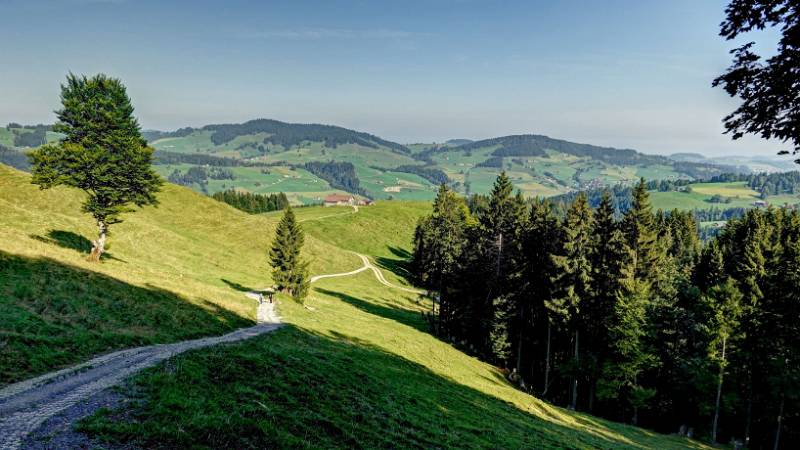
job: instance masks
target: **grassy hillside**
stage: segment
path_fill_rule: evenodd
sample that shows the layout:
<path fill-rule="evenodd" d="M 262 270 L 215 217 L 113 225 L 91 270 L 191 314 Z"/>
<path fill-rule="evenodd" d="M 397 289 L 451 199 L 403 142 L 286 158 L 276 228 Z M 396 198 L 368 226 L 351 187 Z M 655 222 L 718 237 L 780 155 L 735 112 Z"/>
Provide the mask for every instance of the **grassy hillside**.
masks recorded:
<path fill-rule="evenodd" d="M 497 369 L 466 355 L 430 335 L 421 313 L 431 305 L 417 296 L 380 285 L 369 271 L 356 276 L 322 280 L 314 287 L 305 307 L 281 297 L 279 307 L 287 328 L 240 344 L 195 351 L 171 360 L 136 377 L 132 386 L 140 400 L 124 411 L 104 411 L 81 426 L 98 438 L 132 440 L 145 447 L 209 446 L 235 448 L 252 447 L 411 447 L 672 448 L 701 447 L 696 443 L 565 411 L 514 389 Z M 263 256 L 279 214 L 248 216 L 183 188 L 166 186 L 159 207 L 139 211 L 113 230 L 109 259 L 98 265 L 85 262 L 83 257 L 93 230 L 90 219 L 78 213 L 79 194 L 63 189 L 42 192 L 28 184 L 27 175 L 0 166 L 0 302 L 0 344 L 4 348 L 0 361 L 4 382 L 34 375 L 113 348 L 222 332 L 251 323 L 254 307 L 240 291 L 269 283 Z M 361 265 L 349 249 L 363 253 L 397 273 L 389 279 L 397 283 L 417 218 L 429 209 L 426 203 L 381 202 L 354 213 L 350 208 L 303 208 L 296 211 L 307 233 L 307 250 L 313 274 L 346 271 Z"/>
<path fill-rule="evenodd" d="M 651 200 L 654 208 L 663 210 L 680 209 L 684 210 L 691 209 L 726 208 L 741 207 L 748 208 L 753 207 L 753 203 L 761 198 L 759 193 L 751 188 L 744 182 L 723 182 L 719 183 L 695 183 L 687 185 L 685 191 L 651 192 Z M 800 203 L 800 196 L 788 195 L 773 195 L 766 198 L 769 203 L 778 206 L 783 206 L 784 204 L 793 205 Z M 713 200 L 717 195 L 717 201 Z"/>
<path fill-rule="evenodd" d="M 113 226 L 108 257 L 101 265 L 85 262 L 95 230 L 90 217 L 80 213 L 80 193 L 62 188 L 42 191 L 28 183 L 28 175 L 0 165 L 0 321 L 0 385 L 87 359 L 91 355 L 129 346 L 186 339 L 203 335 L 217 334 L 252 323 L 256 306 L 241 294 L 242 288 L 270 285 L 266 253 L 276 220 L 246 214 L 183 188 L 167 184 L 159 198 L 162 205 L 130 214 L 122 224 Z M 312 272 L 332 272 L 352 269 L 359 265 L 358 258 L 310 236 L 306 245 L 308 253 L 313 255 Z"/>

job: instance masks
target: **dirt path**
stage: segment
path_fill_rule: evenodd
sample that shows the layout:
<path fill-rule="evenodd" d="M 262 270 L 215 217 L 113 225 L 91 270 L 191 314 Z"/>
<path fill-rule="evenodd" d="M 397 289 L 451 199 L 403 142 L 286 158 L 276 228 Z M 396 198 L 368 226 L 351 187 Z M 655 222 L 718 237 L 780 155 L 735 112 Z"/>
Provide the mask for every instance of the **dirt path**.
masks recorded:
<path fill-rule="evenodd" d="M 376 277 L 379 282 L 384 285 L 391 288 L 401 290 L 407 292 L 418 294 L 423 294 L 426 292 L 422 290 L 395 285 L 386 280 L 382 272 L 378 267 L 374 266 L 371 262 L 366 256 L 360 254 L 356 254 L 361 258 L 364 263 L 366 268 L 372 270 Z"/>
<path fill-rule="evenodd" d="M 19 449 L 24 438 L 47 420 L 56 415 L 120 382 L 137 371 L 154 365 L 168 358 L 190 350 L 226 343 L 236 342 L 273 331 L 282 325 L 271 303 L 265 303 L 258 307 L 258 317 L 264 320 L 251 327 L 240 329 L 224 335 L 179 342 L 126 349 L 98 357 L 79 365 L 7 386 L 0 391 L 0 449 Z M 70 424 L 94 411 L 83 411 L 82 415 L 68 418 Z"/>
<path fill-rule="evenodd" d="M 240 341 L 273 331 L 281 326 L 281 322 L 274 309 L 274 304 L 265 303 L 258 305 L 256 325 L 220 336 L 127 349 L 100 356 L 79 365 L 7 386 L 0 390 L 0 450 L 17 449 L 30 444 L 24 438 L 48 421 L 58 420 L 61 430 L 68 430 L 74 422 L 93 413 L 104 404 L 102 400 L 93 401 L 112 391 L 107 389 L 119 384 L 137 371 L 153 366 L 164 360 L 187 351 L 220 344 Z M 353 252 L 362 260 L 363 266 L 349 272 L 311 276 L 310 283 L 327 278 L 351 276 L 370 269 L 380 283 L 391 288 L 418 294 L 424 293 L 419 290 L 395 285 L 386 280 L 382 272 L 364 255 Z M 358 212 L 358 207 L 354 206 L 352 212 L 341 213 L 307 220 L 315 220 Z M 247 292 L 248 297 L 258 299 L 257 293 Z"/>
<path fill-rule="evenodd" d="M 350 252 L 356 255 L 362 260 L 363 266 L 355 270 L 349 272 L 333 274 L 318 275 L 310 277 L 310 283 L 313 283 L 321 279 L 338 277 L 351 276 L 367 270 L 372 270 L 379 283 L 391 288 L 417 294 L 423 294 L 424 291 L 412 288 L 395 285 L 386 280 L 381 270 L 372 263 L 367 256 L 354 252 Z"/>

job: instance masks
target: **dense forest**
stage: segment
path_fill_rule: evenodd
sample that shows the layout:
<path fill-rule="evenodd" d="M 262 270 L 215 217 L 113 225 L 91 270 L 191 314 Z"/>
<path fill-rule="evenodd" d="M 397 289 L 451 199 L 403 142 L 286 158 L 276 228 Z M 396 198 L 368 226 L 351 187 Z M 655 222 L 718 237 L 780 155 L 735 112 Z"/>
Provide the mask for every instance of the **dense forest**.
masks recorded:
<path fill-rule="evenodd" d="M 184 186 L 191 187 L 195 184 L 198 184 L 203 192 L 207 194 L 207 185 L 209 179 L 218 180 L 233 180 L 236 178 L 234 173 L 229 169 L 217 167 L 192 166 L 185 172 L 175 169 L 168 177 L 168 181 L 172 183 Z"/>
<path fill-rule="evenodd" d="M 539 135 L 514 135 L 472 142 L 457 147 L 465 151 L 495 146 L 499 146 L 493 156 L 546 156 L 545 150 L 552 150 L 576 156 L 593 158 L 605 161 L 612 164 L 624 165 L 647 164 L 664 164 L 671 165 L 672 161 L 662 156 L 646 155 L 630 149 L 621 149 L 602 147 L 592 145 L 575 143 Z"/>
<path fill-rule="evenodd" d="M 415 174 L 427 180 L 436 185 L 447 184 L 451 181 L 447 175 L 443 170 L 432 167 L 428 167 L 420 165 L 402 165 L 397 167 L 388 169 L 378 169 L 380 170 Z"/>
<path fill-rule="evenodd" d="M 744 441 L 752 448 L 772 447 L 779 438 L 786 449 L 800 444 L 800 297 L 800 213 L 782 209 L 751 210 L 729 222 L 718 236 L 702 247 L 691 212 L 652 212 L 644 180 L 631 191 L 630 207 L 620 216 L 607 192 L 595 208 L 584 194 L 576 196 L 561 217 L 547 200 L 525 201 L 504 173 L 497 178 L 490 196 L 468 202 L 442 185 L 430 215 L 421 219 L 416 229 L 411 269 L 418 282 L 437 294 L 438 299 L 429 319 L 436 335 L 508 371 L 510 379 L 522 389 L 566 407 L 667 432 L 680 433 L 718 442 Z"/>
<path fill-rule="evenodd" d="M 13 167 L 19 170 L 30 171 L 30 163 L 27 155 L 23 152 L 0 145 L 0 163 Z"/>
<path fill-rule="evenodd" d="M 214 199 L 228 204 L 238 209 L 252 214 L 256 214 L 284 209 L 289 205 L 289 201 L 284 193 L 258 194 L 254 193 L 242 192 L 231 189 L 225 191 L 217 192 L 212 195 Z"/>
<path fill-rule="evenodd" d="M 266 119 L 258 119 L 239 124 L 218 124 L 205 126 L 199 130 L 211 131 L 211 141 L 216 145 L 221 145 L 229 142 L 239 136 L 251 135 L 259 133 L 270 134 L 263 139 L 263 143 L 281 146 L 287 148 L 310 142 L 322 142 L 326 147 L 333 148 L 345 144 L 355 144 L 369 148 L 386 147 L 397 153 L 406 155 L 410 153 L 409 149 L 402 145 L 382 139 L 373 135 L 335 126 L 316 124 L 295 124 Z M 184 128 L 177 132 L 188 134 L 196 130 Z M 149 137 L 155 137 L 152 133 Z"/>
<path fill-rule="evenodd" d="M 207 154 L 185 153 L 170 152 L 161 150 L 154 151 L 153 163 L 157 165 L 190 164 L 203 165 L 221 167 L 254 166 L 258 164 L 240 159 L 216 156 Z"/>
<path fill-rule="evenodd" d="M 315 161 L 306 163 L 303 167 L 310 172 L 326 181 L 335 189 L 341 189 L 348 192 L 369 197 L 368 191 L 360 187 L 360 181 L 356 174 L 354 164 L 347 162 L 338 162 L 334 161 L 324 162 Z"/>

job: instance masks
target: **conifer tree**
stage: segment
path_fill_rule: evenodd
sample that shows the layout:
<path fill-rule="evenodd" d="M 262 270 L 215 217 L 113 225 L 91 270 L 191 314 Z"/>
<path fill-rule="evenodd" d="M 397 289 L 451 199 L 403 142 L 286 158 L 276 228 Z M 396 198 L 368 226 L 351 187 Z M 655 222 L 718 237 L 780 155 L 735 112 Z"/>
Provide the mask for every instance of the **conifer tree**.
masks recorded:
<path fill-rule="evenodd" d="M 709 335 L 709 343 L 708 352 L 711 362 L 716 366 L 718 371 L 715 402 L 711 433 L 711 441 L 716 443 L 719 420 L 723 381 L 730 351 L 729 344 L 731 336 L 736 332 L 741 311 L 741 303 L 742 295 L 730 280 L 726 279 L 719 284 L 712 286 L 702 298 L 704 305 L 708 312 L 707 319 L 705 325 Z"/>
<path fill-rule="evenodd" d="M 574 349 L 572 366 L 573 377 L 569 408 L 577 409 L 578 380 L 581 374 L 580 363 L 580 332 L 585 326 L 581 310 L 584 301 L 588 300 L 592 293 L 592 269 L 591 265 L 592 251 L 592 242 L 591 235 L 593 224 L 593 215 L 585 194 L 581 192 L 570 207 L 564 220 L 562 248 L 561 254 L 554 258 L 558 274 L 558 285 L 561 292 L 559 297 L 553 304 L 554 310 L 560 314 L 572 332 Z"/>
<path fill-rule="evenodd" d="M 600 376 L 607 356 L 611 338 L 609 331 L 613 322 L 616 299 L 626 275 L 625 271 L 631 259 L 630 250 L 615 218 L 615 212 L 611 194 L 607 190 L 602 193 L 600 204 L 594 214 L 594 223 L 592 231 L 592 241 L 591 260 L 592 274 L 591 295 L 582 303 L 582 315 L 590 319 L 586 321 L 586 352 L 589 358 L 591 377 L 588 398 L 590 412 L 593 408 L 597 380 Z"/>
<path fill-rule="evenodd" d="M 644 280 L 648 282 L 654 282 L 658 276 L 659 270 L 658 266 L 660 257 L 658 247 L 656 229 L 645 181 L 643 177 L 633 190 L 631 207 L 626 213 L 622 222 L 622 229 L 633 253 L 634 277 L 638 280 Z"/>
<path fill-rule="evenodd" d="M 517 371 L 523 376 L 522 362 L 526 354 L 523 343 L 535 333 L 537 325 L 544 325 L 547 330 L 547 345 L 545 357 L 545 378 L 542 392 L 545 394 L 549 383 L 550 345 L 552 322 L 545 304 L 552 301 L 554 293 L 553 282 L 556 271 L 553 256 L 559 251 L 561 232 L 559 223 L 552 211 L 551 204 L 546 200 L 535 199 L 532 203 L 523 243 L 525 289 L 519 303 L 517 358 Z"/>
<path fill-rule="evenodd" d="M 133 211 L 132 204 L 138 207 L 157 204 L 156 194 L 163 182 L 151 167 L 153 150 L 141 136 L 139 124 L 133 115 L 133 107 L 121 81 L 101 74 L 90 78 L 70 74 L 61 89 L 62 109 L 56 111 L 58 120 L 53 129 L 65 136 L 59 143 L 41 147 L 30 154 L 32 165 L 32 182 L 44 190 L 61 184 L 83 190 L 87 195 L 81 210 L 92 215 L 98 225 L 98 238 L 94 241 L 89 260 L 99 261 L 104 252 L 110 225 L 120 223 L 122 214 Z"/>
<path fill-rule="evenodd" d="M 494 184 L 489 201 L 489 213 L 479 218 L 486 237 L 488 254 L 486 260 L 492 263 L 491 273 L 486 274 L 489 281 L 486 299 L 491 319 L 489 330 L 489 349 L 496 361 L 506 364 L 511 354 L 511 341 L 510 332 L 515 310 L 514 300 L 515 288 L 513 284 L 519 273 L 519 268 L 515 261 L 519 255 L 520 246 L 519 237 L 521 228 L 524 223 L 525 205 L 520 195 L 513 196 L 513 185 L 505 172 L 501 172 Z"/>
<path fill-rule="evenodd" d="M 700 257 L 698 263 L 695 268 L 693 278 L 695 283 L 698 288 L 705 291 L 715 285 L 721 283 L 726 275 L 725 272 L 723 257 L 717 240 L 713 240 L 707 245 L 703 249 Z"/>
<path fill-rule="evenodd" d="M 304 241 L 304 234 L 301 227 L 297 221 L 291 206 L 287 206 L 284 214 L 277 227 L 274 240 L 269 252 L 270 261 L 272 268 L 272 277 L 279 290 L 289 293 L 295 300 L 302 301 L 307 294 L 309 286 L 308 273 L 308 263 L 302 259 L 300 254 Z"/>
<path fill-rule="evenodd" d="M 450 189 L 443 184 L 439 189 L 427 227 L 426 238 L 428 242 L 426 246 L 430 254 L 429 273 L 429 284 L 439 292 L 439 322 L 448 322 L 451 313 L 449 291 L 452 281 L 452 275 L 455 270 L 463 248 L 466 244 L 466 231 L 471 218 L 465 202 Z"/>
<path fill-rule="evenodd" d="M 627 403 L 632 410 L 631 423 L 638 424 L 638 412 L 655 393 L 653 389 L 642 385 L 640 380 L 641 372 L 654 366 L 657 362 L 655 357 L 646 346 L 645 339 L 648 302 L 650 294 L 647 283 L 632 277 L 634 265 L 630 264 L 628 275 L 624 282 L 624 288 L 618 294 L 614 309 L 614 319 L 610 328 L 611 338 L 611 356 L 604 366 L 604 375 L 598 385 L 598 396 L 605 399 L 617 398 Z"/>

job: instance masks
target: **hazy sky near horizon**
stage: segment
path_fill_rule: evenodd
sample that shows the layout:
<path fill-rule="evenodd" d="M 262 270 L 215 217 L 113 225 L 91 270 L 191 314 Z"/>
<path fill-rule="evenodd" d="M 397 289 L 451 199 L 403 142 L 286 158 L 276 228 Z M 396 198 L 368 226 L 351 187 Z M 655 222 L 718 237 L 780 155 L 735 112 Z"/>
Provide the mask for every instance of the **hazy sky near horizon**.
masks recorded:
<path fill-rule="evenodd" d="M 146 129 L 165 129 L 242 121 L 262 117 L 294 122 L 328 123 L 364 131 L 403 143 L 441 141 L 451 138 L 477 139 L 510 134 L 533 133 L 593 144 L 632 148 L 653 153 L 692 151 L 713 155 L 756 154 L 773 155 L 781 144 L 750 138 L 735 143 L 722 133 L 721 120 L 737 103 L 710 82 L 730 64 L 729 50 L 735 45 L 717 36 L 727 0 L 482 1 L 477 0 L 379 1 L 297 1 L 0 0 L 0 122 L 52 123 L 59 100 L 59 85 L 69 71 L 80 74 L 103 72 L 121 78 L 127 86 L 141 124 Z"/>

